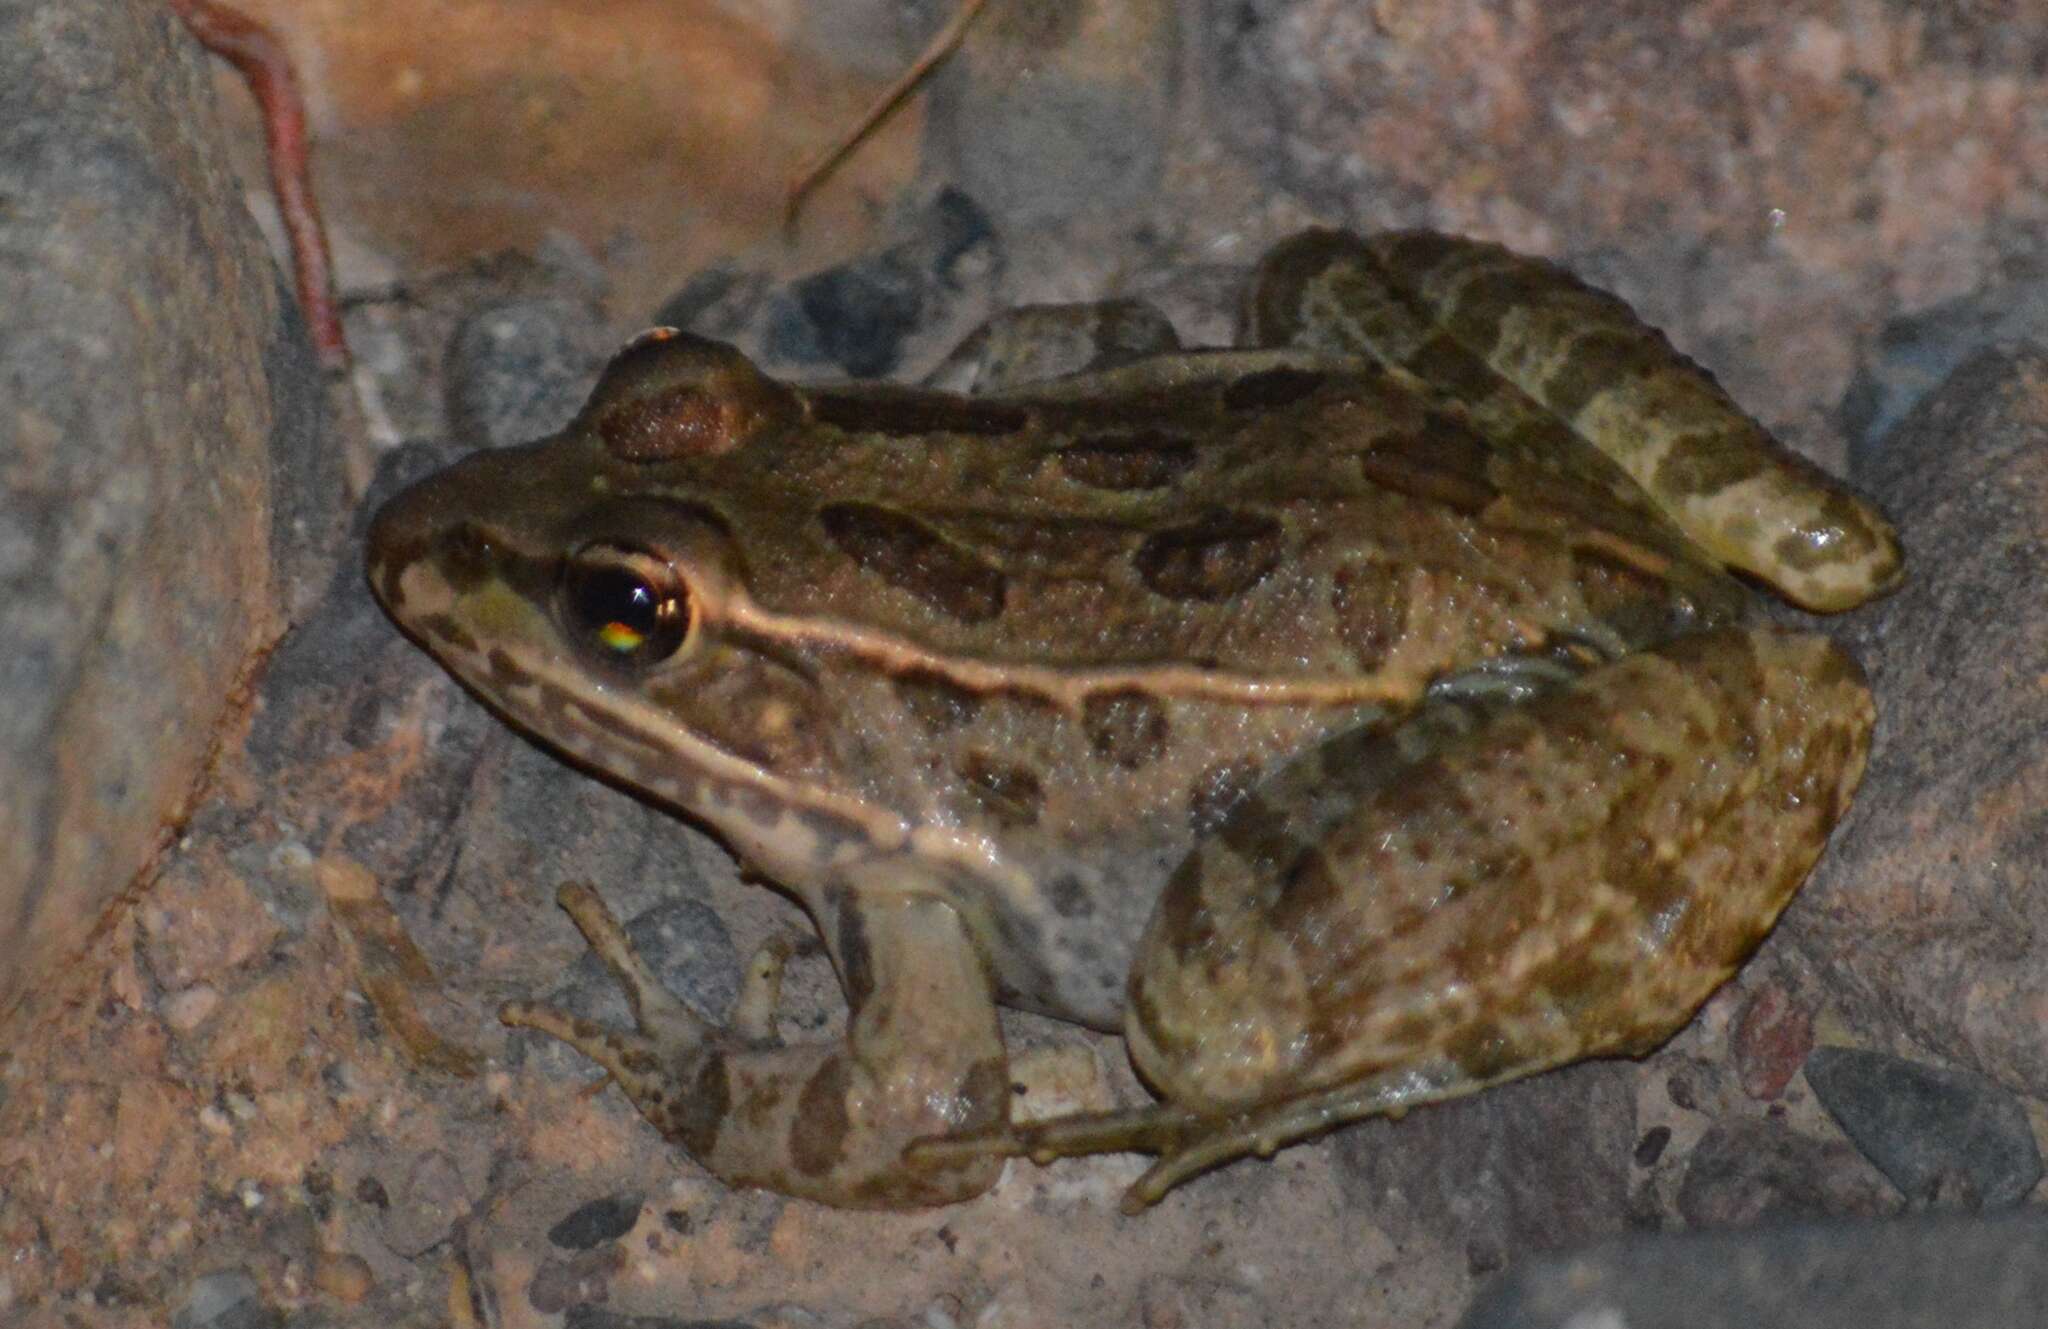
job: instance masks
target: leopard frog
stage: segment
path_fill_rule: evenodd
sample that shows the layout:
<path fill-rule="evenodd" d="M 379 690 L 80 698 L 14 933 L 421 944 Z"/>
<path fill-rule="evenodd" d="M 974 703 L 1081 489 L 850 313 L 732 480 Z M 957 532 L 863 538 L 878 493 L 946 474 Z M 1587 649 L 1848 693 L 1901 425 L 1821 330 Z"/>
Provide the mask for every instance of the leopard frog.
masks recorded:
<path fill-rule="evenodd" d="M 1178 351 L 975 397 L 889 386 L 790 387 L 725 345 L 662 329 L 626 347 L 562 434 L 469 457 L 390 500 L 369 533 L 369 580 L 399 625 L 515 726 L 711 829 L 814 918 L 850 1004 L 844 1038 L 792 1045 L 776 1036 L 777 954 L 761 956 L 728 1023 L 714 1026 L 655 982 L 592 887 L 564 886 L 559 900 L 632 999 L 636 1028 L 603 1028 L 538 1002 L 513 1002 L 502 1018 L 559 1037 L 601 1064 L 654 1125 L 721 1178 L 846 1206 L 901 1207 L 960 1201 L 991 1186 L 1005 1157 L 1138 1149 L 1161 1156 L 1126 1198 L 1135 1208 L 1214 1163 L 1594 1055 L 1646 1052 L 1674 1032 L 1763 936 L 1815 861 L 1862 773 L 1873 708 L 1858 667 L 1824 637 L 1752 623 L 1745 577 L 1817 612 L 1850 607 L 1900 580 L 1900 552 L 1883 517 L 1780 447 L 1624 305 L 1546 264 L 1455 237 L 1312 232 L 1274 249 L 1252 283 L 1244 350 Z M 1122 1033 L 1156 1104 L 1027 1124 L 1013 1122 L 998 1002 Z"/>

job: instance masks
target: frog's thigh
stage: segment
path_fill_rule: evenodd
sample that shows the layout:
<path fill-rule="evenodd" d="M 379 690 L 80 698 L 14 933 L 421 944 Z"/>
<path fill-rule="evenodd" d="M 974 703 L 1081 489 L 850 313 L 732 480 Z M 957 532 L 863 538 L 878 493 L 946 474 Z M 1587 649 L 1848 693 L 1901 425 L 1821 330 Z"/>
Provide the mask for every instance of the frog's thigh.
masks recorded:
<path fill-rule="evenodd" d="M 848 1033 L 842 1042 L 785 1046 L 706 1027 L 660 987 L 632 953 L 622 931 L 589 888 L 567 888 L 562 902 L 633 1000 L 635 1031 L 607 1030 L 536 1003 L 515 1003 L 503 1013 L 508 1022 L 554 1034 L 603 1065 L 649 1120 L 706 1167 L 731 1184 L 756 1186 L 839 1205 L 867 1208 L 905 1208 L 954 1202 L 986 1190 L 1001 1169 L 997 1158 L 911 1167 L 901 1156 L 910 1140 L 936 1133 L 999 1126 L 1006 1118 L 1008 1076 L 988 979 L 958 915 L 948 904 L 927 896 L 831 893 L 829 926 L 850 1004 Z"/>
<path fill-rule="evenodd" d="M 1442 739 L 1427 738 L 1426 715 L 1407 726 L 1426 735 L 1387 761 L 1389 741 L 1340 740 L 1278 779 L 1302 784 L 1280 804 L 1262 788 L 1170 882 L 1139 951 L 1127 1028 L 1134 1061 L 1173 1104 L 1229 1115 L 1244 1147 L 1272 1145 L 1275 1124 L 1246 1109 L 1273 1105 L 1283 1119 L 1282 1140 L 1345 1119 L 1440 1097 L 1590 1055 L 1645 1051 L 1675 1031 L 1762 937 L 1808 871 L 1861 775 L 1873 710 L 1860 670 L 1824 637 L 1729 628 L 1685 638 L 1594 670 L 1567 687 Z M 1353 805 L 1334 814 L 1314 789 L 1356 791 Z M 1375 770 L 1345 769 L 1361 753 Z"/>

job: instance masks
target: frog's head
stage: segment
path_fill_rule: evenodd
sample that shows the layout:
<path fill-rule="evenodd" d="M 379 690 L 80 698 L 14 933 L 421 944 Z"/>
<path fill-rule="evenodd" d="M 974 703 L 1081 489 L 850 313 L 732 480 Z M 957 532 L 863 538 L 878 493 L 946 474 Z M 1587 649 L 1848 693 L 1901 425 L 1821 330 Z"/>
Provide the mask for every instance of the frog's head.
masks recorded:
<path fill-rule="evenodd" d="M 368 536 L 368 575 L 375 594 L 397 624 L 511 722 L 615 781 L 712 822 L 777 875 L 801 876 L 833 848 L 823 826 L 870 810 L 821 806 L 823 792 L 839 787 L 831 732 L 803 663 L 743 624 L 748 612 L 744 555 L 717 498 L 720 456 L 752 438 L 778 435 L 802 403 L 728 347 L 670 332 L 641 338 L 615 359 L 577 419 L 561 434 L 532 444 L 481 451 L 399 493 L 377 513 Z"/>

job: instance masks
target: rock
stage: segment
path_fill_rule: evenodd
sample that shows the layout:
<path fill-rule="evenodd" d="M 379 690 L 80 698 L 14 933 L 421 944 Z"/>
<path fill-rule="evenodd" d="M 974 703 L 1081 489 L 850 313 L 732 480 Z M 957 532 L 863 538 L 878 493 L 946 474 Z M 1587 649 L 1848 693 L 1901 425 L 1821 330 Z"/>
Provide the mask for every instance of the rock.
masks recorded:
<path fill-rule="evenodd" d="M 1828 853 L 1785 915 L 1784 933 L 1820 970 L 1836 1010 L 1874 1043 L 1893 1030 L 2012 1087 L 2048 1096 L 2048 1046 L 2039 1035 L 2048 1000 L 2048 699 L 2041 662 L 2048 661 L 2048 598 L 2040 594 L 2048 546 L 2048 352 L 2021 347 L 1981 351 L 1911 413 L 1882 449 L 1862 484 L 1895 514 L 1908 555 L 1908 581 L 1894 596 L 1849 618 L 1839 636 L 1870 672 L 1877 697 L 1878 725 L 1866 778 Z"/>
<path fill-rule="evenodd" d="M 622 1236 L 631 1230 L 638 1220 L 645 1197 L 641 1193 L 626 1192 L 590 1200 L 562 1219 L 548 1230 L 548 1241 L 559 1247 L 572 1250 L 588 1250 Z"/>
<path fill-rule="evenodd" d="M 595 310 L 586 302 L 557 297 L 529 297 L 494 302 L 471 312 L 457 327 L 446 357 L 449 426 L 455 437 L 473 446 L 505 446 L 558 432 L 575 416 L 610 348 Z"/>
<path fill-rule="evenodd" d="M 1755 1231 L 1635 1238 L 1524 1264 L 1480 1292 L 1457 1329 L 1586 1329 L 1610 1325 L 1638 1329 L 1753 1329 L 1757 1326 L 1798 1326 L 1802 1329 L 2002 1329 L 2039 1323 L 2048 1299 L 2048 1264 L 2038 1257 L 2048 1240 L 2048 1214 L 2036 1211 L 1993 1219 L 1943 1219 L 1769 1227 Z"/>
<path fill-rule="evenodd" d="M 1851 466 L 1867 465 L 1879 453 L 1882 442 L 1920 400 L 1941 386 L 1967 359 L 1988 345 L 2048 340 L 2048 282 L 2032 281 L 1981 292 L 1887 321 L 1867 362 L 1860 366 L 1845 395 L 1841 412 L 1843 427 L 1849 435 Z"/>
<path fill-rule="evenodd" d="M 1764 982 L 1751 994 L 1736 1024 L 1729 1046 L 1743 1091 L 1752 1100 L 1769 1101 L 1779 1098 L 1813 1047 L 1813 1009 L 1777 982 Z"/>
<path fill-rule="evenodd" d="M 281 1329 L 285 1322 L 283 1315 L 263 1302 L 255 1280 L 243 1270 L 230 1270 L 205 1275 L 195 1280 L 171 1318 L 172 1329 Z"/>
<path fill-rule="evenodd" d="M 1816 1140 L 1769 1121 L 1737 1120 L 1711 1126 L 1685 1162 L 1686 1171 L 1677 1196 L 1678 1213 L 1694 1228 L 1747 1227 L 1768 1220 L 1881 1215 L 1897 1207 L 1879 1175 L 1844 1145 Z"/>
<path fill-rule="evenodd" d="M 451 1229 L 478 1200 L 478 1189 L 466 1180 L 456 1159 L 446 1152 L 436 1150 L 408 1160 L 389 1207 L 378 1210 L 376 1219 L 381 1237 L 392 1251 L 406 1258 L 413 1258 L 449 1240 Z"/>
<path fill-rule="evenodd" d="M 1023 230 L 1090 215 L 1114 215 L 1142 208 L 1157 188 L 1173 123 L 1172 68 L 1179 52 L 1175 6 L 1162 0 L 1066 0 L 1059 4 L 996 5 L 986 9 L 956 56 L 934 77 L 926 143 L 927 169 L 981 200 L 1004 231 Z"/>
<path fill-rule="evenodd" d="M 272 539 L 314 538 L 341 500 L 336 465 L 309 472 L 331 486 L 322 504 L 280 497 L 272 482 L 272 453 L 307 453 L 320 395 L 309 354 L 279 296 L 270 259 L 227 171 L 199 51 L 146 0 L 82 0 L 57 6 L 9 0 L 0 7 L 0 363 L 0 729 L 0 911 L 14 936 L 35 938 L 0 955 L 0 1007 L 74 956 L 88 929 L 156 852 L 165 827 L 182 815 L 245 668 L 282 627 L 287 592 L 318 572 L 296 563 L 281 576 L 272 569 Z"/>
<path fill-rule="evenodd" d="M 376 1285 L 375 1275 L 367 1261 L 355 1254 L 322 1252 L 315 1262 L 312 1275 L 314 1285 L 324 1294 L 346 1305 L 355 1305 L 369 1295 Z"/>
<path fill-rule="evenodd" d="M 755 1329 L 749 1322 L 724 1319 L 715 1320 L 685 1319 L 666 1316 L 643 1316 L 620 1314 L 600 1307 L 585 1304 L 570 1307 L 563 1320 L 564 1329 Z"/>
<path fill-rule="evenodd" d="M 945 188 L 923 203 L 907 206 L 888 229 L 888 242 L 827 268 L 779 285 L 765 273 L 740 263 L 721 264 L 696 275 L 660 307 L 651 320 L 737 345 L 771 374 L 800 378 L 839 377 L 869 378 L 921 373 L 948 351 L 987 313 L 987 300 L 1002 267 L 1002 249 L 983 210 L 963 192 Z"/>
<path fill-rule="evenodd" d="M 1815 1050 L 1805 1066 L 1808 1084 L 1854 1143 L 1915 1204 L 1965 1208 L 1997 1208 L 2019 1203 L 2043 1176 L 2042 1158 L 2025 1109 L 2009 1092 L 1983 1077 L 1909 1061 L 1877 1051 L 1824 1047 Z"/>
<path fill-rule="evenodd" d="M 1416 1109 L 1397 1121 L 1374 1119 L 1348 1128 L 1334 1137 L 1338 1176 L 1346 1196 L 1403 1243 L 1428 1238 L 1464 1251 L 1472 1272 L 1488 1272 L 1529 1252 L 1572 1245 L 1622 1230 L 1634 1139 L 1631 1067 L 1615 1062 L 1592 1062 L 1501 1086 L 1471 1097 Z"/>
<path fill-rule="evenodd" d="M 1349 0 L 1239 0 L 1202 6 L 1192 36 L 1208 89 L 1207 120 L 1273 194 L 1291 194 L 1358 227 L 1424 226 L 1483 235 L 1529 252 L 1565 257 L 1584 276 L 1625 296 L 1764 420 L 1780 424 L 1841 398 L 1872 328 L 1893 314 L 2000 276 L 2035 245 L 2021 222 L 2041 178 L 2032 164 L 2015 171 L 2009 152 L 2015 113 L 1995 90 L 2018 85 L 2028 105 L 2039 93 L 2035 62 L 2048 39 L 2048 10 L 2020 7 L 1993 21 L 1956 9 L 1957 55 L 1933 55 L 1923 14 L 1744 3 L 1740 22 L 1687 3 L 1594 15 L 1568 5 L 1513 12 L 1499 5 L 1362 5 Z M 1824 462 L 1839 462 L 1840 439 L 1816 420 L 1809 437 Z M 1895 128 L 1927 114 L 1942 132 L 1909 140 Z M 1874 181 L 1951 179 L 1948 189 L 1891 188 Z M 1768 149 L 1755 138 L 1759 107 L 1771 107 Z"/>

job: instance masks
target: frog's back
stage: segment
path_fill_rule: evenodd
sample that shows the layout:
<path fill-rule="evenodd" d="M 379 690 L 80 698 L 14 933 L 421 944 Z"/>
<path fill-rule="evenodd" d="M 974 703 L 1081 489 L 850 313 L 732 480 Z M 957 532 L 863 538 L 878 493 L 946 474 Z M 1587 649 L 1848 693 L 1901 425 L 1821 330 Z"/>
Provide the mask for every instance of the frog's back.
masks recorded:
<path fill-rule="evenodd" d="M 1235 372 L 1262 359 L 1228 354 L 1175 357 L 1186 381 L 1155 388 L 1138 372 L 1067 383 L 1067 394 L 972 401 L 872 390 L 806 390 L 803 419 L 734 453 L 679 462 L 660 487 L 728 514 L 752 603 L 782 622 L 857 622 L 871 640 L 942 665 L 950 660 L 1034 675 L 1111 673 L 1154 686 L 1326 704 L 1339 700 L 1413 701 L 1433 679 L 1499 653 L 1548 651 L 1558 638 L 1589 639 L 1611 654 L 1740 612 L 1743 593 L 1651 508 L 1627 477 L 1583 444 L 1568 458 L 1503 448 L 1452 399 L 1402 371 L 1336 358 Z"/>

